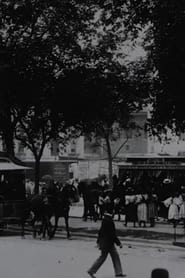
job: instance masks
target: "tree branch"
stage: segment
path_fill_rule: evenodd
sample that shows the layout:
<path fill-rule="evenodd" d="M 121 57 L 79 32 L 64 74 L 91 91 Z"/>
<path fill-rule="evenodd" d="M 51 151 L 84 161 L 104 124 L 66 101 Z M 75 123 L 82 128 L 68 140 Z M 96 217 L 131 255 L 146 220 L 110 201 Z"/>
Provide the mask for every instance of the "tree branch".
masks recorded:
<path fill-rule="evenodd" d="M 118 154 L 123 147 L 128 141 L 128 136 L 125 141 L 122 143 L 113 156 L 113 159 L 115 159 Z"/>
<path fill-rule="evenodd" d="M 28 141 L 24 140 L 23 138 L 16 135 L 17 138 L 19 138 L 18 140 L 22 141 L 23 143 L 24 141 L 25 146 L 26 146 L 31 150 L 35 157 L 37 157 L 37 154 L 33 139 L 32 138 L 29 132 L 29 130 L 25 125 L 22 120 L 19 120 L 20 125 L 22 129 L 23 129 L 27 136 L 29 140 L 29 144 Z"/>

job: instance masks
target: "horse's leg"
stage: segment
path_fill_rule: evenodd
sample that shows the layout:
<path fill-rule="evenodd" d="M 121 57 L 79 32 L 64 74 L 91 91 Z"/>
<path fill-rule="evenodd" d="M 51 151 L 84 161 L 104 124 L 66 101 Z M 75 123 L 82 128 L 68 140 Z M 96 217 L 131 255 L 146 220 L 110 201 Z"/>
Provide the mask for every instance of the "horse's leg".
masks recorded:
<path fill-rule="evenodd" d="M 97 216 L 95 204 L 92 204 L 92 218 L 94 222 L 96 222 L 98 217 Z"/>
<path fill-rule="evenodd" d="M 55 235 L 56 231 L 58 227 L 58 224 L 59 216 L 55 214 L 54 216 L 55 222 L 54 226 L 53 231 L 51 230 L 49 237 L 49 239 L 53 238 Z"/>
<path fill-rule="evenodd" d="M 50 219 L 47 215 L 44 219 L 43 234 L 43 238 L 45 238 L 46 234 L 47 231 L 47 235 L 50 240 L 51 238 L 51 226 Z"/>
<path fill-rule="evenodd" d="M 45 220 L 41 219 L 41 223 L 38 233 L 39 236 L 43 233 L 44 221 Z"/>
<path fill-rule="evenodd" d="M 25 238 L 25 223 L 26 219 L 24 216 L 21 220 L 21 237 L 24 238 Z"/>
<path fill-rule="evenodd" d="M 41 238 L 45 239 L 46 234 L 46 230 L 47 222 L 46 216 L 43 216 L 42 220 L 41 231 L 40 237 L 41 235 L 40 239 L 43 239 Z"/>
<path fill-rule="evenodd" d="M 96 217 L 97 221 L 99 218 L 99 210 L 98 201 L 95 205 L 95 209 Z"/>
<path fill-rule="evenodd" d="M 113 220 L 116 214 L 116 211 L 114 210 L 112 214 L 112 218 Z"/>
<path fill-rule="evenodd" d="M 48 239 L 51 239 L 52 233 L 52 226 L 50 220 L 51 219 L 48 219 L 46 228 L 48 237 Z"/>
<path fill-rule="evenodd" d="M 100 219 L 104 218 L 103 217 L 104 212 L 104 208 L 102 204 L 100 207 Z"/>
<path fill-rule="evenodd" d="M 33 238 L 36 238 L 37 231 L 36 230 L 35 224 L 36 220 L 36 216 L 34 216 L 31 223 L 33 232 Z"/>
<path fill-rule="evenodd" d="M 30 212 L 31 211 L 27 212 L 26 213 L 21 220 L 21 237 L 24 238 L 25 236 L 25 225 L 26 221 L 29 217 L 30 216 Z M 33 237 L 36 237 L 36 230 L 34 235 L 34 225 L 36 220 L 34 215 L 33 221 L 32 219 L 31 224 L 33 232 Z"/>
<path fill-rule="evenodd" d="M 64 216 L 66 229 L 67 235 L 68 240 L 70 237 L 71 239 L 71 235 L 69 229 L 69 221 L 68 223 L 69 218 L 69 214 L 68 213 Z"/>
<path fill-rule="evenodd" d="M 24 238 L 25 236 L 25 224 L 27 219 L 29 218 L 30 214 L 30 210 L 26 208 L 23 208 L 23 209 L 20 220 L 21 230 L 21 237 Z"/>
<path fill-rule="evenodd" d="M 48 230 L 48 224 L 46 219 L 44 224 L 43 231 L 43 237 L 41 238 L 45 239 L 46 237 L 46 233 Z"/>

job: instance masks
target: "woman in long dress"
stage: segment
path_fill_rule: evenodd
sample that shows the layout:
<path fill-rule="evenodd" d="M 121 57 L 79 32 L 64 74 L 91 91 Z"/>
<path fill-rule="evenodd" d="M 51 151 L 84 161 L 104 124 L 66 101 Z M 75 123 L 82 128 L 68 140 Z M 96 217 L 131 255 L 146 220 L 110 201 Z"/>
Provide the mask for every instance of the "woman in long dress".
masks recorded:
<path fill-rule="evenodd" d="M 133 223 L 133 227 L 136 227 L 137 217 L 137 208 L 136 199 L 136 195 L 126 195 L 125 198 L 125 227 L 127 226 L 128 222 L 132 222 Z"/>
<path fill-rule="evenodd" d="M 183 226 L 185 229 L 185 194 L 180 195 L 182 196 L 182 202 L 180 206 L 179 213 L 179 219 L 183 221 Z"/>
<path fill-rule="evenodd" d="M 177 194 L 171 199 L 171 203 L 169 207 L 168 214 L 168 219 L 170 223 L 172 223 L 174 228 L 176 227 L 179 220 L 179 208 L 181 204 L 181 201 L 178 195 Z"/>
<path fill-rule="evenodd" d="M 137 208 L 137 213 L 139 226 L 141 227 L 143 223 L 143 227 L 146 227 L 146 223 L 148 219 L 147 214 L 147 205 L 146 201 L 147 199 L 147 195 L 142 194 L 138 196 L 139 198 Z"/>
<path fill-rule="evenodd" d="M 147 205 L 148 203 L 147 209 L 148 207 L 148 218 L 150 222 L 150 227 L 154 227 L 155 225 L 155 219 L 157 215 L 157 195 L 153 194 L 149 194 L 148 200 Z"/>

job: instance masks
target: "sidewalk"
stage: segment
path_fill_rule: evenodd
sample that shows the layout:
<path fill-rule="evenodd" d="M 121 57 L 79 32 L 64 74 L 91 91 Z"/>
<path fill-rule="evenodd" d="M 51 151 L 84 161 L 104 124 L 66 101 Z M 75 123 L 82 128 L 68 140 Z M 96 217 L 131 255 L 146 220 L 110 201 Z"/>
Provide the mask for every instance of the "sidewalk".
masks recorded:
<path fill-rule="evenodd" d="M 174 230 L 173 226 L 167 222 L 157 222 L 155 227 L 150 227 L 148 223 L 146 228 L 139 228 L 141 227 L 134 228 L 132 223 L 128 223 L 127 227 L 124 226 L 124 217 L 123 215 L 121 221 L 117 221 L 117 216 L 115 216 L 115 223 L 117 230 L 118 236 L 125 241 L 135 242 L 143 244 L 143 243 L 148 244 L 153 244 L 157 246 L 166 245 L 173 246 L 174 242 L 181 243 L 185 244 L 185 232 L 181 224 L 177 226 L 176 230 Z M 97 235 L 98 230 L 100 226 L 101 221 L 96 222 L 89 220 L 86 222 L 82 221 L 83 207 L 80 203 L 79 205 L 72 206 L 70 211 L 70 215 L 72 219 L 71 222 L 71 231 L 76 235 L 95 238 Z"/>

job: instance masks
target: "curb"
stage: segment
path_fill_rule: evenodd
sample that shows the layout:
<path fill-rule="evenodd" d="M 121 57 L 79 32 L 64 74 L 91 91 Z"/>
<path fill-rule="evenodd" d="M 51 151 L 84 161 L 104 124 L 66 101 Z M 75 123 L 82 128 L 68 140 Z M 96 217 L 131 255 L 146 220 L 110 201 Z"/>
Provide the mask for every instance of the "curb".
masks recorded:
<path fill-rule="evenodd" d="M 128 242 L 128 244 L 135 244 L 144 245 L 149 247 L 162 248 L 160 247 L 165 246 L 168 248 L 177 248 L 177 250 L 183 250 L 182 246 L 183 247 L 185 248 L 185 243 L 184 239 L 177 239 L 175 243 L 174 241 L 173 234 L 169 232 L 169 236 L 171 236 L 171 238 L 166 240 L 165 238 L 163 239 L 155 239 L 136 237 L 132 237 L 132 235 L 120 235 L 119 233 L 120 229 L 118 227 L 117 229 L 118 235 L 120 239 L 124 242 Z M 83 227 L 83 231 L 80 231 L 77 229 L 81 227 L 73 228 L 71 226 L 71 231 L 72 235 L 82 238 L 96 239 L 97 237 L 98 229 L 95 227 Z M 20 228 L 13 225 L 9 225 L 7 231 L 11 232 L 19 232 Z M 62 224 L 59 228 L 58 232 L 61 233 L 60 228 L 65 232 L 65 226 Z M 29 227 L 25 227 L 25 232 L 31 233 L 32 231 Z M 82 218 L 80 217 L 72 217 L 71 215 L 71 218 Z M 130 229 L 132 230 L 131 226 Z M 6 230 L 7 229 L 3 230 L 6 231 Z M 178 241 L 182 240 L 181 241 L 181 242 Z"/>
<path fill-rule="evenodd" d="M 153 248 L 158 249 L 158 251 L 163 252 L 167 249 L 173 251 L 183 251 L 184 253 L 185 244 L 182 242 L 177 242 L 161 240 L 156 240 L 144 239 L 127 237 L 119 236 L 119 239 L 122 241 L 123 245 L 128 246 L 128 248 L 138 247 Z M 97 233 L 91 234 L 88 233 L 88 231 L 83 232 L 79 232 L 71 231 L 72 237 L 72 239 L 78 239 L 82 240 L 82 239 L 86 240 L 90 239 L 91 240 L 96 240 L 97 236 Z M 65 227 L 62 227 L 62 231 L 59 230 L 60 236 L 62 232 L 62 237 L 66 238 L 66 234 Z M 8 230 L 10 232 L 18 232 L 21 230 L 17 227 L 14 227 L 12 230 L 10 226 Z M 25 233 L 31 234 L 32 230 L 28 228 L 25 228 Z"/>
<path fill-rule="evenodd" d="M 185 245 L 182 244 L 177 242 L 178 243 L 175 243 L 171 241 L 159 241 L 145 240 L 128 238 L 119 236 L 119 239 L 122 241 L 123 245 L 127 245 L 129 248 L 136 247 L 154 248 L 159 250 L 160 252 L 164 252 L 164 250 L 165 248 L 172 251 L 183 251 L 184 253 L 184 249 L 181 247 L 185 247 Z M 84 239 L 85 238 L 92 239 L 96 240 L 97 236 L 95 235 L 89 235 L 86 233 L 75 233 L 72 237 L 74 238 L 79 237 Z"/>

